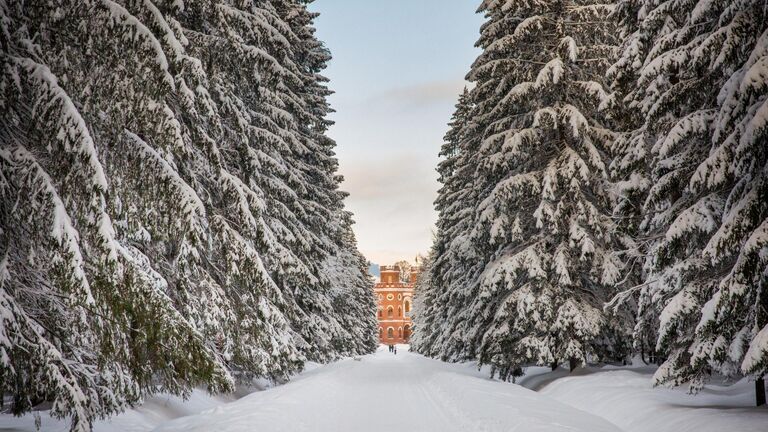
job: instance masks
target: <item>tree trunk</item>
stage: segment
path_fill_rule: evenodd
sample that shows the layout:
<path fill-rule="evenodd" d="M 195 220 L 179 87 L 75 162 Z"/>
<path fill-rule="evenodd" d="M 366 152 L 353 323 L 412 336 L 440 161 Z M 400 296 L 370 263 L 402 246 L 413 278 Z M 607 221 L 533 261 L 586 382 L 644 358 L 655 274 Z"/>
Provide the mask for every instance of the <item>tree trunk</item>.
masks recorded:
<path fill-rule="evenodd" d="M 766 404 L 766 392 L 764 380 L 762 376 L 756 380 L 755 385 L 756 402 L 756 406 L 761 406 Z"/>
<path fill-rule="evenodd" d="M 515 382 L 515 378 L 523 376 L 523 372 L 522 368 L 518 367 L 516 367 L 513 371 L 513 382 Z"/>
<path fill-rule="evenodd" d="M 576 358 L 572 357 L 569 360 L 569 364 L 570 372 L 573 372 L 576 368 L 578 366 L 578 362 Z"/>
<path fill-rule="evenodd" d="M 557 361 L 553 361 L 550 366 L 552 371 L 556 370 L 558 366 L 558 362 Z"/>

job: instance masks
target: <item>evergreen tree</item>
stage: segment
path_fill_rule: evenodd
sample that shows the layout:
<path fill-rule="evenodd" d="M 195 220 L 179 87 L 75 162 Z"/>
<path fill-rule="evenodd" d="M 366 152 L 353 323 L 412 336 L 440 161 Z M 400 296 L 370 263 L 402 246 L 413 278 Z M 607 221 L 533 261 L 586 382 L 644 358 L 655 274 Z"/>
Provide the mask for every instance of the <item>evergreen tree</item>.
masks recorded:
<path fill-rule="evenodd" d="M 439 328 L 442 323 L 437 320 L 439 315 L 439 309 L 442 305 L 436 301 L 436 297 L 437 291 L 432 283 L 433 279 L 432 272 L 432 259 L 430 254 L 423 261 L 421 267 L 420 275 L 416 282 L 414 289 L 412 321 L 413 321 L 413 333 L 410 339 L 410 349 L 428 356 L 434 356 L 439 353 L 435 350 L 434 341 L 439 332 Z"/>
<path fill-rule="evenodd" d="M 613 136 L 598 109 L 608 100 L 602 81 L 616 43 L 608 16 L 613 6 L 594 2 L 553 1 L 536 3 L 488 0 L 479 7 L 488 18 L 481 31 L 480 45 L 484 50 L 467 77 L 477 84 L 471 93 L 472 108 L 467 125 L 462 128 L 459 160 L 447 164 L 463 165 L 471 182 L 464 190 L 474 191 L 461 199 L 446 197 L 461 188 L 442 189 L 439 199 L 471 212 L 460 228 L 446 237 L 452 240 L 447 247 L 440 245 L 440 232 L 434 258 L 434 286 L 445 283 L 445 306 L 457 305 L 455 318 L 447 324 L 450 334 L 442 337 L 441 356 L 453 359 L 476 357 L 506 380 L 525 363 L 554 364 L 567 359 L 574 365 L 592 359 L 620 358 L 620 330 L 611 327 L 601 309 L 625 264 L 615 252 L 618 240 L 609 211 L 613 205 L 607 171 L 608 153 Z M 462 337 L 462 352 L 444 342 L 448 338 L 458 336 Z M 447 218 L 465 216 L 449 209 L 440 215 L 439 229 Z M 447 170 L 459 178 L 458 169 L 452 167 Z M 461 256 L 469 265 L 448 256 Z"/>
<path fill-rule="evenodd" d="M 344 231 L 339 239 L 338 252 L 329 256 L 325 263 L 323 273 L 328 275 L 331 288 L 331 305 L 339 324 L 337 328 L 340 332 L 334 335 L 330 344 L 337 356 L 350 356 L 374 351 L 378 345 L 378 322 L 376 318 L 377 303 L 373 291 L 374 279 L 368 273 L 369 264 L 358 250 L 352 228 L 351 214 L 347 212 L 340 213 Z"/>
<path fill-rule="evenodd" d="M 468 241 L 474 205 L 478 195 L 475 186 L 474 171 L 477 141 L 474 137 L 471 113 L 474 105 L 466 87 L 460 96 L 440 153 L 443 159 L 438 166 L 439 180 L 442 184 L 435 202 L 435 206 L 439 214 L 436 233 L 430 259 L 429 268 L 420 278 L 432 291 L 432 308 L 421 312 L 421 320 L 438 322 L 443 324 L 430 329 L 436 333 L 431 338 L 426 336 L 427 327 L 422 327 L 417 350 L 428 355 L 439 356 L 445 360 L 461 360 L 474 358 L 474 346 L 466 337 L 466 304 L 471 298 L 471 291 L 466 289 L 479 265 L 472 243 Z M 420 314 L 414 306 L 414 315 Z"/>
<path fill-rule="evenodd" d="M 615 226 L 608 212 L 612 205 L 606 165 L 612 136 L 598 109 L 607 99 L 602 82 L 615 41 L 608 16 L 613 6 L 595 2 L 564 2 L 530 5 L 526 3 L 487 4 L 488 8 L 498 7 L 517 24 L 513 33 L 492 44 L 490 50 L 518 62 L 531 64 L 525 72 L 514 69 L 507 79 L 515 83 L 492 113 L 494 121 L 484 135 L 483 159 L 478 172 L 494 181 L 477 210 L 476 232 L 478 241 L 494 246 L 488 264 L 479 280 L 480 292 L 475 306 L 482 335 L 480 360 L 494 366 L 505 379 L 524 363 L 554 364 L 567 359 L 574 363 L 617 358 L 617 336 L 603 315 L 602 305 L 619 277 L 623 263 L 614 251 L 617 242 Z"/>
<path fill-rule="evenodd" d="M 618 1 L 612 16 L 619 28 L 619 37 L 622 42 L 620 49 L 622 54 L 608 70 L 606 75 L 612 90 L 601 109 L 612 121 L 615 136 L 611 147 L 611 161 L 609 165 L 609 173 L 612 180 L 615 203 L 612 216 L 616 222 L 616 230 L 622 234 L 618 250 L 626 264 L 622 279 L 616 284 L 620 292 L 608 303 L 608 308 L 615 316 L 634 323 L 634 347 L 645 358 L 654 359 L 657 333 L 657 322 L 649 313 L 649 299 L 644 292 L 645 263 L 651 241 L 642 228 L 645 213 L 643 205 L 651 186 L 651 141 L 639 128 L 642 123 L 643 113 L 637 105 L 628 101 L 627 95 L 636 90 L 637 74 L 637 46 L 633 45 L 633 32 L 637 29 L 639 4 L 635 0 Z"/>
<path fill-rule="evenodd" d="M 747 372 L 761 377 L 766 371 L 766 344 L 760 332 L 768 323 L 765 318 L 766 238 L 766 126 L 766 12 L 761 1 L 721 1 L 703 2 L 644 1 L 623 3 L 625 27 L 635 30 L 628 37 L 622 57 L 614 67 L 617 77 L 636 86 L 622 100 L 642 114 L 640 123 L 630 132 L 639 142 L 650 143 L 651 184 L 644 208 L 643 235 L 651 241 L 645 284 L 641 285 L 636 338 L 643 338 L 653 324 L 658 326 L 656 348 L 669 356 L 655 376 L 656 383 L 679 385 L 688 381 L 695 392 L 713 371 L 734 377 Z"/>

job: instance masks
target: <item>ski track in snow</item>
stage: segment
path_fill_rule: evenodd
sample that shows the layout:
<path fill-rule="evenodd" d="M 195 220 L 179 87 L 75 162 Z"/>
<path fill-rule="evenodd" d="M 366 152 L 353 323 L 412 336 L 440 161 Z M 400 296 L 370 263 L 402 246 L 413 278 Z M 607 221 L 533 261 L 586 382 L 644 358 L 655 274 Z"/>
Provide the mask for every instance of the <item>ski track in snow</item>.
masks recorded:
<path fill-rule="evenodd" d="M 249 395 L 239 400 L 196 415 L 178 419 L 159 426 L 155 432 L 193 431 L 328 432 L 389 431 L 402 427 L 421 432 L 451 432 L 455 431 L 490 432 L 503 431 L 540 432 L 619 432 L 620 428 L 599 417 L 583 412 L 519 386 L 488 379 L 485 375 L 458 365 L 447 364 L 402 350 L 396 356 L 381 347 L 377 353 L 362 357 L 359 361 L 348 359 L 303 374 L 288 384 Z"/>

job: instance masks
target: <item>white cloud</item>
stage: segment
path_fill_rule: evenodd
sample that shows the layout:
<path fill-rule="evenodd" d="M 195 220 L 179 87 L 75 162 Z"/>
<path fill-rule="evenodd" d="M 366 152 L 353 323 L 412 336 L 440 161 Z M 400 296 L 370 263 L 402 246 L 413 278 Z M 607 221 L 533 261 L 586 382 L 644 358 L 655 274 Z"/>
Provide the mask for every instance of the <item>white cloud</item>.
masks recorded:
<path fill-rule="evenodd" d="M 347 208 L 355 213 L 355 230 L 360 249 L 372 262 L 387 264 L 400 259 L 412 259 L 416 253 L 424 253 L 429 249 L 436 216 L 433 204 L 439 186 L 432 161 L 402 153 L 390 155 L 385 154 L 380 157 L 351 161 L 342 166 L 341 174 L 346 176 L 342 188 L 351 194 L 346 201 Z"/>
<path fill-rule="evenodd" d="M 432 81 L 419 84 L 393 88 L 373 96 L 366 102 L 373 103 L 379 103 L 394 104 L 413 108 L 426 106 L 434 104 L 439 104 L 443 105 L 448 104 L 453 105 L 464 87 L 471 88 L 472 83 L 462 80 L 457 80 L 453 81 Z"/>

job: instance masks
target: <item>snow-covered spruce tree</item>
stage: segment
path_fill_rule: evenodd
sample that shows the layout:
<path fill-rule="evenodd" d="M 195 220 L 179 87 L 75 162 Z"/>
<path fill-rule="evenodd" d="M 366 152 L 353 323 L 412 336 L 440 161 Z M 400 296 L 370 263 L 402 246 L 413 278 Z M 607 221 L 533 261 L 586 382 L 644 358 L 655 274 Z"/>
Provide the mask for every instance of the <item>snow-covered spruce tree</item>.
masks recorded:
<path fill-rule="evenodd" d="M 331 288 L 331 305 L 339 325 L 334 329 L 338 332 L 331 336 L 330 344 L 336 355 L 355 355 L 374 351 L 378 345 L 376 311 L 376 301 L 373 291 L 374 280 L 368 273 L 368 262 L 357 249 L 356 242 L 352 228 L 351 214 L 347 212 L 338 213 L 343 219 L 341 225 L 345 231 L 339 239 L 338 250 L 326 258 L 322 273 L 327 275 Z"/>
<path fill-rule="evenodd" d="M 295 79 L 286 79 L 282 90 L 284 94 L 278 97 L 279 110 L 284 110 L 293 116 L 290 136 L 280 150 L 285 177 L 281 180 L 285 185 L 274 191 L 281 205 L 270 217 L 274 225 L 280 227 L 278 231 L 288 235 L 287 242 L 294 244 L 290 252 L 296 256 L 279 263 L 282 282 L 296 307 L 291 314 L 293 326 L 298 332 L 302 353 L 314 361 L 327 361 L 337 356 L 330 344 L 331 338 L 345 332 L 340 323 L 341 315 L 332 307 L 329 281 L 318 272 L 327 253 L 334 253 L 334 239 L 340 239 L 343 228 L 339 223 L 343 216 L 334 214 L 341 212 L 343 195 L 337 191 L 338 180 L 335 176 L 336 164 L 332 151 L 334 143 L 323 135 L 329 123 L 323 118 L 330 110 L 325 99 L 329 92 L 324 83 L 325 79 L 318 75 L 330 57 L 326 49 L 314 39 L 311 23 L 313 17 L 300 3 L 275 1 L 276 11 L 289 26 L 296 39 L 290 46 L 296 61 Z"/>
<path fill-rule="evenodd" d="M 428 356 L 434 356 L 438 354 L 435 349 L 434 339 L 439 335 L 439 328 L 443 323 L 438 320 L 440 316 L 439 309 L 442 305 L 436 301 L 437 291 L 432 283 L 433 279 L 432 272 L 432 252 L 422 262 L 420 274 L 417 280 L 414 288 L 413 309 L 412 317 L 413 323 L 413 333 L 410 339 L 410 349 Z"/>
<path fill-rule="evenodd" d="M 620 0 L 616 4 L 612 17 L 619 27 L 618 37 L 622 42 L 621 55 L 607 71 L 607 79 L 611 84 L 611 93 L 601 107 L 601 111 L 611 119 L 615 136 L 612 144 L 609 171 L 613 184 L 615 203 L 612 216 L 616 222 L 616 230 L 621 233 L 621 257 L 626 263 L 621 280 L 617 284 L 618 294 L 609 302 L 607 309 L 613 313 L 613 319 L 622 318 L 629 322 L 634 322 L 634 349 L 647 361 L 659 359 L 655 356 L 655 344 L 657 336 L 657 320 L 647 313 L 636 314 L 638 310 L 648 311 L 648 297 L 644 295 L 645 263 L 651 241 L 641 228 L 644 216 L 644 204 L 651 186 L 651 139 L 639 128 L 643 123 L 643 113 L 637 105 L 627 101 L 627 96 L 635 90 L 638 76 L 636 57 L 638 48 L 633 33 L 637 30 L 639 3 L 633 0 Z"/>
<path fill-rule="evenodd" d="M 466 304 L 472 296 L 470 288 L 472 278 L 481 267 L 469 238 L 475 204 L 478 196 L 474 177 L 479 139 L 474 132 L 475 123 L 471 122 L 472 99 L 466 88 L 460 96 L 440 153 L 443 159 L 438 166 L 439 180 L 442 184 L 435 202 L 435 206 L 439 214 L 429 270 L 419 279 L 433 287 L 433 306 L 413 314 L 421 313 L 419 320 L 441 323 L 435 327 L 424 326 L 421 330 L 420 342 L 414 349 L 427 355 L 438 356 L 445 360 L 474 359 L 474 346 L 467 336 Z M 427 336 L 428 329 L 436 333 Z"/>
<path fill-rule="evenodd" d="M 468 77 L 477 84 L 471 93 L 474 104 L 466 140 L 477 144 L 466 146 L 474 151 L 474 188 L 480 191 L 466 239 L 482 265 L 482 271 L 474 273 L 470 288 L 449 284 L 449 291 L 472 290 L 471 303 L 466 309 L 464 332 L 480 362 L 490 364 L 503 379 L 510 377 L 525 363 L 554 364 L 567 359 L 572 364 L 621 357 L 624 353 L 614 351 L 622 338 L 604 317 L 602 307 L 625 265 L 613 251 L 616 244 L 606 161 L 612 136 L 597 110 L 607 97 L 601 82 L 616 42 L 609 16 L 613 6 L 595 2 L 533 2 L 488 0 L 479 7 L 488 17 L 479 44 L 484 51 L 475 63 Z"/>
<path fill-rule="evenodd" d="M 233 309 L 243 308 L 234 325 L 236 339 L 228 340 L 219 336 L 218 344 L 235 348 L 229 354 L 234 369 L 245 378 L 255 373 L 268 373 L 278 377 L 291 373 L 300 364 L 296 346 L 300 340 L 288 334 L 287 328 L 298 308 L 293 298 L 296 288 L 288 286 L 281 276 L 295 268 L 307 269 L 298 256 L 293 232 L 273 216 L 281 211 L 292 192 L 285 180 L 292 174 L 284 157 L 289 151 L 287 143 L 295 138 L 298 122 L 291 112 L 286 111 L 283 100 L 288 80 L 298 86 L 297 66 L 291 55 L 291 44 L 297 40 L 270 3 L 246 4 L 240 9 L 226 3 L 188 2 L 179 18 L 190 52 L 197 58 L 207 59 L 204 77 L 212 89 L 196 96 L 202 105 L 196 112 L 213 114 L 194 123 L 212 158 L 214 177 L 205 172 L 198 177 L 202 183 L 211 178 L 217 182 L 209 187 L 221 193 L 210 193 L 209 198 L 218 211 L 211 225 L 220 252 L 210 271 L 232 289 Z M 194 89 L 207 90 L 194 84 Z M 302 227 L 291 226 L 294 232 Z"/>
<path fill-rule="evenodd" d="M 302 7 L 294 2 L 278 1 L 261 5 L 267 13 L 250 20 L 236 9 L 228 15 L 237 26 L 246 21 L 255 27 L 248 30 L 249 41 L 243 48 L 243 55 L 253 57 L 259 76 L 263 67 L 270 71 L 263 79 L 267 85 L 253 86 L 253 77 L 245 76 L 242 83 L 232 83 L 234 90 L 243 87 L 250 88 L 252 95 L 247 98 L 259 101 L 259 105 L 244 106 L 243 117 L 252 120 L 245 133 L 264 144 L 252 150 L 248 150 L 243 169 L 248 171 L 253 184 L 264 193 L 269 204 L 262 214 L 269 254 L 264 256 L 265 266 L 281 289 L 286 306 L 285 313 L 294 331 L 294 340 L 302 354 L 313 360 L 324 361 L 335 356 L 329 344 L 330 335 L 338 332 L 338 321 L 331 309 L 328 284 L 319 273 L 320 265 L 334 245 L 328 233 L 340 228 L 328 225 L 342 198 L 335 189 L 338 183 L 330 170 L 335 169 L 335 160 L 326 161 L 333 143 L 325 138 L 318 140 L 328 125 L 321 117 L 329 110 L 324 98 L 328 91 L 315 81 L 321 78 L 315 75 L 329 57 L 320 44 L 314 47 L 306 40 L 312 36 L 312 30 L 307 27 L 312 18 Z M 251 50 L 265 44 L 275 44 L 274 51 Z"/>
<path fill-rule="evenodd" d="M 399 278 L 400 282 L 407 283 L 410 279 L 410 274 L 412 266 L 407 260 L 401 260 L 394 263 L 394 266 L 399 269 Z"/>
<path fill-rule="evenodd" d="M 106 144 L 126 136 L 123 128 L 94 127 L 110 123 L 114 100 L 95 101 L 102 96 L 98 82 L 112 86 L 112 80 L 104 79 L 104 64 L 89 63 L 77 49 L 100 52 L 111 39 L 137 35 L 120 48 L 142 55 L 108 58 L 118 71 L 147 69 L 143 84 L 132 96 L 149 98 L 169 89 L 165 58 L 152 55 L 153 40 L 133 21 L 118 27 L 103 25 L 125 10 L 114 4 L 73 4 L 53 10 L 46 6 L 3 2 L 2 100 L 0 128 L 2 139 L 2 277 L 2 392 L 13 396 L 12 412 L 19 414 L 46 400 L 52 401 L 52 415 L 73 418 L 72 430 L 87 430 L 95 417 L 114 413 L 155 387 L 178 393 L 204 383 L 213 391 L 231 388 L 232 381 L 220 358 L 181 309 L 174 292 L 128 235 L 123 236 L 114 208 L 120 200 L 108 180 L 111 166 Z M 189 232 L 176 238 L 180 246 L 199 239 L 202 205 L 183 180 L 169 170 L 169 164 L 143 146 L 130 149 L 151 159 L 142 174 L 158 179 L 153 185 L 167 194 L 156 207 L 156 216 L 170 218 L 165 233 Z M 91 31 L 85 16 L 90 16 L 99 32 Z M 78 49 L 68 45 L 74 40 L 83 42 Z M 126 91 L 125 86 L 114 86 L 115 91 Z M 133 116 L 129 105 L 124 115 Z"/>
<path fill-rule="evenodd" d="M 653 144 L 652 185 L 645 206 L 647 236 L 655 241 L 638 312 L 641 322 L 659 321 L 657 348 L 669 356 L 655 376 L 656 382 L 677 385 L 690 381 L 692 391 L 698 389 L 713 371 L 733 377 L 745 372 L 760 377 L 766 372 L 766 343 L 760 332 L 766 326 L 764 285 L 766 278 L 766 226 L 768 190 L 766 186 L 766 43 L 767 15 L 762 1 L 645 1 L 636 10 L 640 19 L 617 66 L 628 76 L 636 75 L 636 89 L 624 99 L 644 113 L 645 120 L 635 133 Z"/>
<path fill-rule="evenodd" d="M 343 178 L 337 174 L 338 166 L 334 151 L 335 142 L 324 134 L 332 122 L 324 118 L 332 111 L 326 99 L 331 93 L 326 85 L 327 79 L 320 74 L 332 56 L 315 36 L 311 21 L 318 15 L 308 12 L 303 2 L 285 2 L 277 6 L 299 39 L 292 49 L 303 74 L 303 86 L 296 90 L 306 107 L 299 126 L 304 138 L 303 145 L 293 153 L 301 156 L 297 165 L 308 187 L 303 197 L 305 209 L 301 213 L 304 217 L 304 223 L 317 238 L 315 251 L 323 252 L 306 258 L 313 263 L 315 258 L 325 263 L 319 268 L 320 284 L 314 288 L 305 287 L 302 308 L 314 316 L 315 328 L 304 326 L 303 321 L 297 324 L 300 329 L 309 328 L 312 332 L 304 335 L 312 351 L 307 354 L 310 359 L 327 361 L 341 356 L 372 352 L 377 345 L 376 330 L 378 326 L 375 317 L 376 304 L 372 289 L 373 282 L 368 274 L 366 259 L 358 251 L 352 228 L 352 215 L 343 209 L 343 200 L 347 194 L 338 190 Z M 329 266 L 334 261 L 336 266 Z"/>
<path fill-rule="evenodd" d="M 0 390 L 13 396 L 13 412 L 20 413 L 45 400 L 53 401 L 54 415 L 73 417 L 73 430 L 87 430 L 93 419 L 118 411 L 157 389 L 183 394 L 197 384 L 215 391 L 231 388 L 234 381 L 259 376 L 282 379 L 301 368 L 303 357 L 322 359 L 371 350 L 369 342 L 357 340 L 370 319 L 347 319 L 343 310 L 332 309 L 331 287 L 350 286 L 348 301 L 368 304 L 370 294 L 363 289 L 365 269 L 325 274 L 324 262 L 333 255 L 360 257 L 349 235 L 330 141 L 324 135 L 327 91 L 318 73 L 329 57 L 310 30 L 312 15 L 298 2 L 242 2 L 236 7 L 224 1 L 127 1 L 97 0 L 23 4 L 0 1 L 3 54 L 0 58 L 0 137 L 1 141 L 0 280 L 2 315 Z M 305 336 L 305 321 L 324 322 L 324 315 L 347 331 L 337 336 L 342 342 L 331 344 Z"/>

